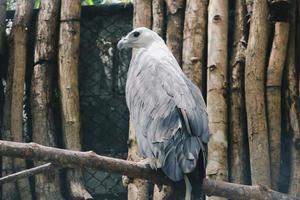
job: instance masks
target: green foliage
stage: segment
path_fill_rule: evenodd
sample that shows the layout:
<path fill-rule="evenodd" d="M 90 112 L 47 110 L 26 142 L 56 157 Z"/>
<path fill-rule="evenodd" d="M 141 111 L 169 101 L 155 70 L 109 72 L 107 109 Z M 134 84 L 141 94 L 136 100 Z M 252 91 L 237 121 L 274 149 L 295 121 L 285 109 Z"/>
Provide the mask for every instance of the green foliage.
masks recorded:
<path fill-rule="evenodd" d="M 15 0 L 7 0 L 6 2 L 7 10 L 11 10 L 15 9 Z"/>
<path fill-rule="evenodd" d="M 94 0 L 81 0 L 82 5 L 94 5 Z"/>
<path fill-rule="evenodd" d="M 40 9 L 41 1 L 41 0 L 35 0 L 34 8 L 38 9 L 39 7 Z"/>

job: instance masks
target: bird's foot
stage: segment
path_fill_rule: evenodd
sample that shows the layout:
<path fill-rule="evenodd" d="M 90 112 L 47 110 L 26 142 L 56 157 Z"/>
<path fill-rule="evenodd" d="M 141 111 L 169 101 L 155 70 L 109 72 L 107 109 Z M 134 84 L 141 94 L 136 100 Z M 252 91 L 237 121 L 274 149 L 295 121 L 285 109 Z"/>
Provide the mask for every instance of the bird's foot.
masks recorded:
<path fill-rule="evenodd" d="M 126 187 L 131 183 L 133 182 L 133 178 L 131 177 L 130 177 L 123 175 L 122 178 L 122 182 L 124 187 Z"/>
<path fill-rule="evenodd" d="M 140 161 L 139 163 L 146 165 L 149 165 L 152 170 L 158 170 L 156 169 L 161 168 L 161 164 L 159 160 L 154 158 L 147 158 L 145 159 Z"/>

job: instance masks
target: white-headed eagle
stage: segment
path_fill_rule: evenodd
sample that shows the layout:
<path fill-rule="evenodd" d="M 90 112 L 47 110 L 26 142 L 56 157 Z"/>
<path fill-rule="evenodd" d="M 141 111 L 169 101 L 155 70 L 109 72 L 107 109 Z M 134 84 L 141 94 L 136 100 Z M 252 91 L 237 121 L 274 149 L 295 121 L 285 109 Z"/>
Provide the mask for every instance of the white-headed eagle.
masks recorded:
<path fill-rule="evenodd" d="M 126 101 L 129 109 L 130 115 L 136 134 L 138 147 L 142 156 L 149 159 L 151 168 L 161 168 L 164 173 L 173 181 L 179 181 L 184 179 L 186 186 L 186 200 L 195 199 L 200 199 L 199 195 L 201 188 L 202 181 L 205 176 L 205 168 L 207 149 L 207 144 L 209 140 L 208 118 L 205 104 L 200 90 L 185 75 L 174 57 L 161 37 L 157 34 L 144 26 L 133 30 L 118 42 L 118 49 L 128 48 L 132 48 L 136 49 L 134 53 L 130 65 L 126 85 Z"/>

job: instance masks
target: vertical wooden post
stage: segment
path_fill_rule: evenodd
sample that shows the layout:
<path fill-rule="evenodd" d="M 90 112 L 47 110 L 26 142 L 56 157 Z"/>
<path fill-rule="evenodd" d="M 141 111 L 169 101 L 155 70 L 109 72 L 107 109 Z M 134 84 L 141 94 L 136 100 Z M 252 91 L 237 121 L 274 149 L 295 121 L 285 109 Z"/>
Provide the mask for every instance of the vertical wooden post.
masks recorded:
<path fill-rule="evenodd" d="M 133 2 L 134 6 L 133 23 L 133 28 L 142 27 L 152 28 L 152 1 L 150 0 L 134 0 Z M 148 200 L 149 198 L 149 182 L 146 180 L 138 179 L 134 179 L 129 182 L 128 187 L 128 199 L 137 200 Z M 128 150 L 128 156 L 127 160 L 136 161 L 140 161 L 143 159 L 139 153 L 136 140 L 136 134 L 133 126 L 131 122 L 129 120 L 129 125 Z M 123 179 L 123 183 L 126 178 L 124 175 Z M 132 53 L 134 57 L 134 50 Z"/>
<path fill-rule="evenodd" d="M 4 56 L 5 39 L 6 39 L 5 35 L 6 25 L 6 0 L 0 0 L 0 79 L 4 78 L 4 74 L 6 67 L 6 59 Z M 4 86 L 1 82 L 0 85 L 0 130 L 2 130 L 3 111 L 4 101 Z M 0 159 L 0 166 L 2 166 L 2 163 Z M 2 199 L 1 192 L 0 193 L 0 199 Z M 1 169 L 0 176 L 2 176 L 2 171 Z M 0 137 L 2 137 L 2 133 L 1 132 Z"/>
<path fill-rule="evenodd" d="M 250 30 L 246 57 L 245 80 L 245 93 L 247 117 L 248 133 L 250 153 L 251 171 L 252 184 L 261 184 L 268 187 L 271 187 L 270 170 L 270 160 L 269 151 L 268 134 L 265 99 L 265 82 L 266 59 L 268 39 L 268 15 L 267 0 L 254 0 L 253 5 L 253 12 L 251 17 Z"/>
<path fill-rule="evenodd" d="M 287 129 L 292 137 L 291 140 L 291 170 L 289 188 L 289 194 L 296 196 L 300 196 L 300 137 L 299 110 L 299 95 L 297 79 L 296 70 L 296 43 L 295 39 L 296 33 L 296 20 L 295 22 L 296 14 L 296 1 L 293 1 L 291 9 L 290 32 L 289 37 L 288 50 L 286 64 L 286 69 L 285 73 L 287 82 L 285 92 L 286 115 L 288 120 Z"/>
<path fill-rule="evenodd" d="M 182 51 L 183 35 L 183 31 L 185 7 L 185 0 L 176 0 L 178 1 L 170 0 L 166 0 L 167 8 L 167 16 L 168 20 L 167 22 L 166 43 L 167 45 L 173 54 L 180 66 L 181 66 L 182 60 Z"/>
<path fill-rule="evenodd" d="M 4 52 L 5 35 L 6 27 L 6 0 L 0 0 L 0 56 L 2 56 Z M 1 71 L 3 71 L 2 68 Z"/>
<path fill-rule="evenodd" d="M 164 37 L 164 0 L 153 0 L 152 3 L 152 17 L 153 21 L 152 26 L 152 30 L 157 33 L 162 37 Z"/>
<path fill-rule="evenodd" d="M 3 117 L 2 138 L 6 140 L 11 140 L 19 142 L 23 142 L 23 103 L 24 89 L 27 54 L 27 48 L 28 32 L 32 16 L 33 8 L 33 0 L 17 0 L 16 5 L 16 10 L 10 37 L 10 50 L 6 89 L 4 111 Z M 8 184 L 3 186 L 3 198 L 8 199 L 14 199 L 16 198 L 30 200 L 32 197 L 28 179 L 23 179 L 14 183 Z M 14 159 L 3 157 L 2 175 L 4 176 L 13 172 L 22 170 L 26 168 L 25 160 L 21 159 Z"/>
<path fill-rule="evenodd" d="M 281 107 L 281 86 L 284 66 L 285 62 L 288 43 L 289 27 L 289 22 L 276 22 L 272 47 L 271 53 L 267 70 L 266 92 L 267 104 L 267 117 L 268 121 L 269 137 L 271 168 L 271 185 L 273 190 L 278 190 L 278 184 L 280 172 L 280 168 L 281 158 L 280 154 L 281 152 Z"/>
<path fill-rule="evenodd" d="M 81 4 L 80 0 L 62 0 L 61 5 L 59 43 L 59 85 L 61 100 L 62 119 L 63 137 L 64 144 L 66 149 L 81 150 L 80 131 L 80 113 L 79 102 L 78 79 L 78 70 L 77 72 L 79 57 L 80 25 Z M 69 169 L 67 172 L 67 182 L 70 195 L 72 199 L 92 199 L 89 193 L 84 188 L 82 171 L 80 170 Z"/>
<path fill-rule="evenodd" d="M 227 60 L 228 26 L 228 1 L 226 0 L 222 1 L 214 0 L 209 1 L 208 14 L 208 40 L 207 83 L 207 108 L 209 119 L 209 126 L 212 136 L 208 145 L 208 152 L 207 175 L 210 178 L 218 180 L 228 180 L 227 145 L 227 91 L 227 87 L 228 83 L 227 78 Z M 206 197 L 209 199 L 222 199 L 224 198 L 212 197 Z"/>
<path fill-rule="evenodd" d="M 246 13 L 246 5 L 245 0 L 235 0 L 235 11 L 233 36 L 232 47 L 232 51 L 229 68 L 230 68 L 230 99 L 229 130 L 230 140 L 229 145 L 230 151 L 229 157 L 230 161 L 229 170 L 230 171 L 229 178 L 231 182 L 243 184 L 247 183 L 247 166 L 247 156 L 248 152 L 246 147 L 249 145 L 244 141 L 247 137 L 246 122 L 244 91 L 243 87 L 244 77 L 245 64 L 246 36 L 246 21 L 245 17 Z"/>
<path fill-rule="evenodd" d="M 184 22 L 183 41 L 182 60 L 182 69 L 187 76 L 204 92 L 204 85 L 203 81 L 205 65 L 205 58 L 206 36 L 207 14 L 207 0 L 187 0 L 186 5 L 185 15 Z"/>
<path fill-rule="evenodd" d="M 31 91 L 31 102 L 32 124 L 32 134 L 34 142 L 48 146 L 56 147 L 56 138 L 55 134 L 56 130 L 54 121 L 53 110 L 52 88 L 53 70 L 57 65 L 57 51 L 56 51 L 58 39 L 58 28 L 60 5 L 60 0 L 43 0 L 41 3 L 41 7 L 38 15 L 36 37 L 34 60 L 35 65 L 33 71 Z M 63 199 L 60 188 L 60 180 L 58 171 L 51 170 L 51 171 L 40 174 L 35 177 L 36 179 L 35 186 L 37 199 L 55 199 L 59 200 Z M 36 162 L 35 165 L 41 165 L 41 162 Z"/>

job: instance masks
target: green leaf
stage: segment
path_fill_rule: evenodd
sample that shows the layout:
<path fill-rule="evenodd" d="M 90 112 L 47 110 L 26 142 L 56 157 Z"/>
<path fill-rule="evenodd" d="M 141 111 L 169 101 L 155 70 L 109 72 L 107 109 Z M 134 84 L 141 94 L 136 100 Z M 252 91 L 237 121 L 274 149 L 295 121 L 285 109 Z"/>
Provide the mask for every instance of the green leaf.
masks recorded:
<path fill-rule="evenodd" d="M 35 3 L 34 8 L 38 9 L 39 7 L 40 9 L 41 1 L 42 0 L 35 0 Z"/>
<path fill-rule="evenodd" d="M 85 0 L 86 5 L 94 5 L 94 4 L 93 0 Z"/>

